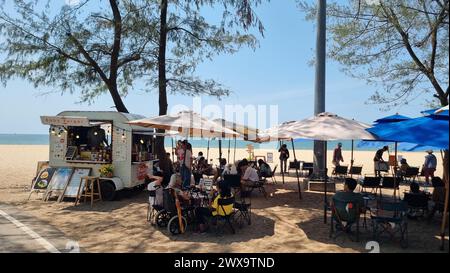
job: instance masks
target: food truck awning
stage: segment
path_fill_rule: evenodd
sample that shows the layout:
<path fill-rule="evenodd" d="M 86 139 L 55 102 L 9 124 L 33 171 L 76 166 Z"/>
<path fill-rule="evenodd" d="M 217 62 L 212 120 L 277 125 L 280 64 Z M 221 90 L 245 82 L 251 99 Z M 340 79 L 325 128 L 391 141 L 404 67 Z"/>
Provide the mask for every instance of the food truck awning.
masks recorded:
<path fill-rule="evenodd" d="M 41 116 L 41 122 L 46 125 L 67 126 L 77 126 L 84 127 L 99 126 L 99 125 L 107 123 L 108 122 L 95 121 L 91 122 L 87 117 L 75 116 Z"/>

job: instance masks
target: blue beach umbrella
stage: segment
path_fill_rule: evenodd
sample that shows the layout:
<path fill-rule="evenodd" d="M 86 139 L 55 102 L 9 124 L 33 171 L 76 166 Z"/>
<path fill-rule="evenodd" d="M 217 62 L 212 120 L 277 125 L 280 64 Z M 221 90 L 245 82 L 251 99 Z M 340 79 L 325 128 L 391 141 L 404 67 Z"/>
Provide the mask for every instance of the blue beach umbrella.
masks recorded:
<path fill-rule="evenodd" d="M 448 149 L 449 143 L 449 122 L 448 118 L 438 118 L 434 115 L 416 118 L 393 123 L 382 124 L 378 124 L 371 128 L 367 129 L 370 132 L 378 137 L 378 139 L 386 141 L 403 142 L 418 144 L 425 146 L 431 146 L 442 149 Z"/>

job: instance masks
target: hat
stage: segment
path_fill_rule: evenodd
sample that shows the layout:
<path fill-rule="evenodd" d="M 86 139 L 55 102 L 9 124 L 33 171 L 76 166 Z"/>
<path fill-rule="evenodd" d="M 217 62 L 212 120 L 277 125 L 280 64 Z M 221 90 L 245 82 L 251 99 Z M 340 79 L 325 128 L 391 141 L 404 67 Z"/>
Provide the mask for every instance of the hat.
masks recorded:
<path fill-rule="evenodd" d="M 433 154 L 433 150 L 429 149 L 431 150 L 427 150 L 426 152 L 431 154 L 432 152 Z"/>

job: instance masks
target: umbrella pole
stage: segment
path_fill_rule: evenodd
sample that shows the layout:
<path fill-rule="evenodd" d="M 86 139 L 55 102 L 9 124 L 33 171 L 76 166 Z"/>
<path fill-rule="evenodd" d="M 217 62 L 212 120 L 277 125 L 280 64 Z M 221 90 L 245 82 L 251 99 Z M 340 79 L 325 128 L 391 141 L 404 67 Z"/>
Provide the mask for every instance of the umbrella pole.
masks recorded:
<path fill-rule="evenodd" d="M 299 176 L 298 172 L 298 168 L 296 167 L 297 165 L 295 165 L 296 173 L 298 185 L 299 197 L 299 199 L 302 199 L 301 189 Z M 293 139 L 291 139 L 292 147 L 293 151 L 294 159 L 295 164 L 297 164 L 297 160 L 296 156 L 294 143 Z"/>
<path fill-rule="evenodd" d="M 220 167 L 220 163 L 222 158 L 222 139 L 219 139 L 219 165 Z"/>
<path fill-rule="evenodd" d="M 283 164 L 281 163 L 281 159 L 280 162 L 280 168 L 281 166 L 280 170 L 281 168 L 282 180 L 283 184 L 285 184 L 285 179 L 284 175 Z M 282 145 L 282 141 L 280 141 L 280 149 Z"/>
<path fill-rule="evenodd" d="M 230 162 L 230 150 L 231 144 L 231 140 L 229 137 L 228 142 L 228 154 L 227 161 L 229 165 Z"/>
<path fill-rule="evenodd" d="M 350 174 L 351 178 L 353 177 L 353 173 L 352 169 L 354 161 L 354 141 L 352 138 L 351 145 L 352 145 L 351 150 L 351 154 L 350 169 Z"/>
<path fill-rule="evenodd" d="M 172 136 L 171 140 L 172 148 L 172 162 L 175 162 L 174 157 L 174 140 Z"/>
<path fill-rule="evenodd" d="M 233 160 L 234 158 L 233 162 L 236 162 L 236 149 L 237 141 L 235 136 L 234 139 L 234 155 Z"/>
<path fill-rule="evenodd" d="M 395 151 L 394 155 L 395 155 L 393 171 L 394 183 L 394 201 L 396 200 L 397 186 L 397 177 L 396 173 L 397 163 L 398 144 L 398 142 L 395 142 Z"/>
<path fill-rule="evenodd" d="M 207 147 L 207 156 L 206 159 L 208 165 L 209 163 L 209 157 L 210 143 L 210 138 L 208 138 Z"/>

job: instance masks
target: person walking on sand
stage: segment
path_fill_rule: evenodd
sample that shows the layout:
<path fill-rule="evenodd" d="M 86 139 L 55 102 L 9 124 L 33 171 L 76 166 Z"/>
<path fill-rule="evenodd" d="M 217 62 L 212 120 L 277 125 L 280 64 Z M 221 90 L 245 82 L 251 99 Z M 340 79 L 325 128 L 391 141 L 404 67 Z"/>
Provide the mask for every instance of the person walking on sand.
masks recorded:
<path fill-rule="evenodd" d="M 383 158 L 383 153 L 387 151 L 388 151 L 389 147 L 388 146 L 384 146 L 384 147 L 376 151 L 376 153 L 374 159 L 374 168 L 375 176 L 377 177 L 381 177 L 380 164 L 380 163 L 384 163 L 385 161 Z"/>
<path fill-rule="evenodd" d="M 429 184 L 429 177 L 433 178 L 434 176 L 434 172 L 436 171 L 437 163 L 437 159 L 432 150 L 428 150 L 427 153 L 428 153 L 425 157 L 425 161 L 423 166 L 423 170 L 425 178 L 427 184 Z"/>
<path fill-rule="evenodd" d="M 332 164 L 335 166 L 340 166 L 340 162 L 344 162 L 344 160 L 342 154 L 342 143 L 338 143 L 337 147 L 334 149 L 333 156 Z"/>
<path fill-rule="evenodd" d="M 287 161 L 289 157 L 289 151 L 286 144 L 283 144 L 278 151 L 280 154 L 279 158 L 280 160 L 281 173 L 287 173 Z"/>

